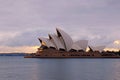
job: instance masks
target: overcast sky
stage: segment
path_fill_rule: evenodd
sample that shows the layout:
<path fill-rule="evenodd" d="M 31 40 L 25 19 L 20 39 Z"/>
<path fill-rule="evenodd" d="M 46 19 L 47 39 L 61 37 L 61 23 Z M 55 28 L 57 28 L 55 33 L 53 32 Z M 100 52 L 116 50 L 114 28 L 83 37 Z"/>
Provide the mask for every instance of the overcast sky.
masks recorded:
<path fill-rule="evenodd" d="M 58 27 L 62 29 L 70 35 L 75 41 L 81 39 L 85 39 L 89 40 L 89 44 L 92 45 L 107 45 L 111 44 L 116 40 L 120 40 L 120 0 L 0 0 L 0 46 L 17 47 L 28 46 L 32 46 L 39 45 L 39 41 L 36 39 L 41 36 L 47 37 L 48 32 L 49 33 L 55 33 L 55 28 Z"/>

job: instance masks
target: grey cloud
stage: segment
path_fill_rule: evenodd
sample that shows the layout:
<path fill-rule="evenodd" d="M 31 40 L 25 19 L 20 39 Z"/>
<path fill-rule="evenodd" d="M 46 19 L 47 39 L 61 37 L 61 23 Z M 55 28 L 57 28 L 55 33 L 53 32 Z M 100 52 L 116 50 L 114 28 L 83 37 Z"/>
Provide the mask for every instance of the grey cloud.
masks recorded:
<path fill-rule="evenodd" d="M 34 29 L 32 30 L 28 30 L 20 33 L 15 36 L 16 37 L 6 39 L 5 42 L 3 39 L 3 43 L 2 41 L 1 45 L 8 46 L 27 46 L 25 45 L 29 46 L 40 45 L 38 38 L 41 37 L 47 37 L 48 39 L 48 33 L 56 33 L 54 32 L 55 28 L 49 28 L 47 29 L 40 29 L 34 30 Z"/>
<path fill-rule="evenodd" d="M 65 30 L 67 32 L 71 35 L 72 35 L 73 39 L 87 39 L 94 42 L 96 41 L 97 43 L 95 44 L 107 44 L 117 39 L 120 39 L 119 33 L 120 32 L 115 30 L 120 30 L 119 25 L 120 27 L 120 22 L 119 24 L 120 18 L 120 1 L 118 0 L 71 0 L 24 0 L 11 0 L 3 1 L 5 0 L 0 0 L 0 31 L 2 31 L 6 33 L 9 31 L 12 32 L 19 32 L 20 34 L 15 36 L 14 38 L 10 38 L 5 42 L 3 38 L 3 43 L 1 43 L 2 45 L 17 46 L 30 45 L 34 45 L 38 44 L 36 38 L 37 37 L 42 34 L 44 35 L 50 32 L 55 31 L 55 27 L 62 26 Z M 43 31 L 42 32 L 42 33 L 39 32 Z"/>
<path fill-rule="evenodd" d="M 28 46 L 39 45 L 39 42 L 37 38 L 40 36 L 44 36 L 47 35 L 43 32 L 39 30 L 34 31 L 24 32 L 23 32 L 15 37 L 9 40 L 7 40 L 5 45 L 10 46 L 26 46 L 27 45 Z"/>

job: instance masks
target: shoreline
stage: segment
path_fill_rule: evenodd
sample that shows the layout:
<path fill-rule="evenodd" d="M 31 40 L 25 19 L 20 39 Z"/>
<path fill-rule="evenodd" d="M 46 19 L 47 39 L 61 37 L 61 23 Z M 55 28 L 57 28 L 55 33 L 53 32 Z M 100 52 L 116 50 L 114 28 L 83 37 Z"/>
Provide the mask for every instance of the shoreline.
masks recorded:
<path fill-rule="evenodd" d="M 24 58 L 120 58 L 120 56 L 24 56 Z"/>

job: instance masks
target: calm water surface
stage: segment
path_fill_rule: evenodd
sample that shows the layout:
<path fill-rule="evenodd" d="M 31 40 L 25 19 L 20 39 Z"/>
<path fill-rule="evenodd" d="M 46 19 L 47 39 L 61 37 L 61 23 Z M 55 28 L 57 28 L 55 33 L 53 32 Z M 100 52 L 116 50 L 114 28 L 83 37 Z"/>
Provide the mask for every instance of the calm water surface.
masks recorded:
<path fill-rule="evenodd" d="M 13 56 L 15 57 L 5 56 L 1 56 L 0 59 L 0 80 L 120 80 L 120 59 L 41 59 L 25 58 L 18 56 L 19 57 Z"/>

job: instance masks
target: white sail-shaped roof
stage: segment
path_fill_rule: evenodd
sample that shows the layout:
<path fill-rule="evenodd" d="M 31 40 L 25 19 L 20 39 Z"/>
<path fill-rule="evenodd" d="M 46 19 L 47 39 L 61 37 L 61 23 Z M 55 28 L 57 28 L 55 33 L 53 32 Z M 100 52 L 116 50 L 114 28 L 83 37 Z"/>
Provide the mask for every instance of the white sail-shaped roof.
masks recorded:
<path fill-rule="evenodd" d="M 39 37 L 41 38 L 37 38 L 39 39 L 41 44 L 44 42 L 47 47 L 55 47 L 55 46 L 50 39 L 42 37 Z"/>
<path fill-rule="evenodd" d="M 86 49 L 88 45 L 88 40 L 78 40 L 80 41 L 76 41 L 75 44 L 76 44 L 85 51 L 86 51 Z"/>
<path fill-rule="evenodd" d="M 79 50 L 83 49 L 81 48 L 80 47 L 80 46 L 76 44 L 73 44 L 72 47 L 72 49 Z"/>
<path fill-rule="evenodd" d="M 51 40 L 53 40 L 53 41 L 56 46 L 58 50 L 61 49 L 65 49 L 64 45 L 63 45 L 57 35 L 53 34 L 49 34 L 49 38 L 50 36 Z"/>
<path fill-rule="evenodd" d="M 97 47 L 89 46 L 91 47 L 93 51 L 97 51 L 102 52 L 104 50 L 105 46 L 95 46 Z"/>
<path fill-rule="evenodd" d="M 63 30 L 56 28 L 57 34 L 63 44 L 64 44 L 66 51 L 68 51 L 72 48 L 73 42 L 72 38 L 65 32 Z"/>

